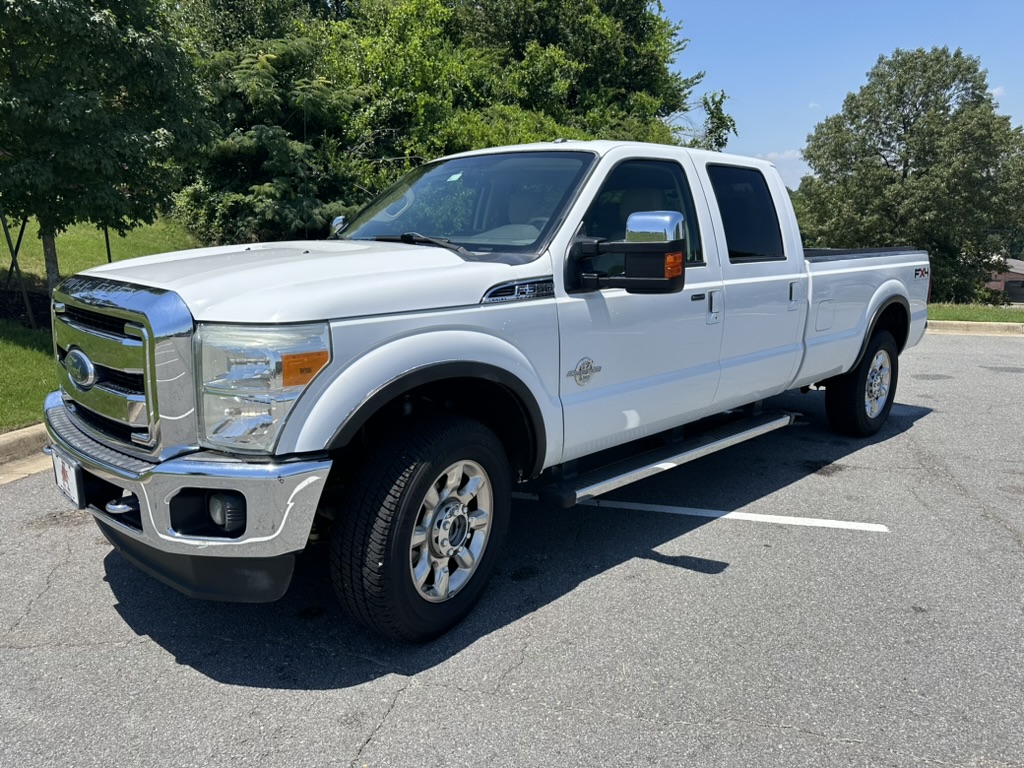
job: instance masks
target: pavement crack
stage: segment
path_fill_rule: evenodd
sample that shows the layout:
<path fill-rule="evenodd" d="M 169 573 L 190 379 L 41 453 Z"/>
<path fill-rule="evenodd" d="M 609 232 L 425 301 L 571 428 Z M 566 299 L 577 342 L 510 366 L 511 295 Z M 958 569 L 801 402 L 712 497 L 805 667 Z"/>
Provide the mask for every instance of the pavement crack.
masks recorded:
<path fill-rule="evenodd" d="M 372 731 L 361 744 L 355 755 L 350 763 L 350 768 L 358 768 L 363 752 L 380 731 L 396 707 L 400 697 L 415 681 L 411 678 L 407 678 L 406 682 L 395 692 L 387 708 Z"/>
<path fill-rule="evenodd" d="M 1019 552 L 1024 555 L 1024 534 L 1009 522 L 991 510 L 991 506 L 986 499 L 965 483 L 961 482 L 947 462 L 923 446 L 917 445 L 914 450 L 918 463 L 923 470 L 946 481 L 960 496 L 974 500 L 980 517 L 994 524 L 1007 533 Z M 928 497 L 923 497 L 915 490 L 914 495 L 927 506 Z"/>
<path fill-rule="evenodd" d="M 142 637 L 129 640 L 116 640 L 85 642 L 70 642 L 66 643 L 54 642 L 48 642 L 17 644 L 0 643 L 0 650 L 22 651 L 27 650 L 75 650 L 104 648 L 119 649 L 127 648 L 136 645 L 146 645 L 149 641 L 147 637 Z"/>
<path fill-rule="evenodd" d="M 1024 553 L 1024 535 L 1005 519 L 993 512 L 982 510 L 980 514 L 984 518 L 993 522 L 1007 532 L 1016 544 L 1021 553 Z"/>
<path fill-rule="evenodd" d="M 779 723 L 767 723 L 734 718 L 722 718 L 713 722 L 720 723 L 728 722 L 748 726 L 767 729 L 791 731 L 805 735 L 822 739 L 832 742 L 854 744 L 864 744 L 880 748 L 886 748 L 882 745 L 872 744 L 863 739 L 839 736 L 831 736 L 827 734 L 798 726 Z"/>
<path fill-rule="evenodd" d="M 4 635 L 0 645 L 6 646 L 6 641 L 14 635 L 25 621 L 32 613 L 35 606 L 51 589 L 56 572 L 69 563 L 72 553 L 70 542 L 66 540 L 63 542 L 64 550 L 63 557 L 51 568 L 47 574 L 44 585 L 38 594 L 29 601 L 23 613 Z"/>
<path fill-rule="evenodd" d="M 513 663 L 505 670 L 501 674 L 496 681 L 492 693 L 496 694 L 503 690 L 506 679 L 525 664 L 529 647 L 529 639 L 524 639 L 521 647 L 517 653 L 517 657 Z"/>

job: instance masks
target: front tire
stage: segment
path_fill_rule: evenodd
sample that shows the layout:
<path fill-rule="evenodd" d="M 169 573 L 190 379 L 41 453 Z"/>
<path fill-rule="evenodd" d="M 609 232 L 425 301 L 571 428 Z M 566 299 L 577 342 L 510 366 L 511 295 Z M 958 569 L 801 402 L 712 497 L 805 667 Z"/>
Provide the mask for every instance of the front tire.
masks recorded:
<path fill-rule="evenodd" d="M 882 330 L 875 333 L 858 365 L 848 373 L 831 379 L 826 386 L 825 399 L 826 415 L 830 424 L 835 431 L 852 436 L 863 437 L 875 434 L 886 421 L 894 401 L 898 378 L 898 352 L 895 340 L 890 332 Z"/>
<path fill-rule="evenodd" d="M 435 638 L 459 622 L 477 602 L 492 573 L 508 527 L 511 485 L 508 461 L 498 437 L 480 423 L 464 417 L 438 417 L 418 422 L 374 449 L 351 484 L 349 505 L 331 531 L 331 574 L 336 593 L 351 615 L 373 630 L 398 639 L 420 642 Z"/>

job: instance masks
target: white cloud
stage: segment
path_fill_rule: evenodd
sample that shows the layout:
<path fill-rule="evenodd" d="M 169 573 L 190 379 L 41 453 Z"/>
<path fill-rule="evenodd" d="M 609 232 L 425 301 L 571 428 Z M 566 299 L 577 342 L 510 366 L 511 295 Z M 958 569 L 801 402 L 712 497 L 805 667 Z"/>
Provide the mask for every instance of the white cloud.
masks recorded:
<path fill-rule="evenodd" d="M 1001 98 L 1005 94 L 1006 90 L 1004 86 L 1001 85 L 991 89 L 991 93 L 993 97 L 997 98 Z"/>
<path fill-rule="evenodd" d="M 808 109 L 815 110 L 820 108 L 820 104 L 812 101 L 808 105 Z"/>
<path fill-rule="evenodd" d="M 757 157 L 772 162 L 778 170 L 786 186 L 793 190 L 799 187 L 802 177 L 811 173 L 810 169 L 802 156 L 801 150 L 795 149 L 789 149 L 781 151 L 761 154 Z"/>
<path fill-rule="evenodd" d="M 801 150 L 793 149 L 788 149 L 781 152 L 770 152 L 759 157 L 773 162 L 798 160 L 802 159 Z"/>

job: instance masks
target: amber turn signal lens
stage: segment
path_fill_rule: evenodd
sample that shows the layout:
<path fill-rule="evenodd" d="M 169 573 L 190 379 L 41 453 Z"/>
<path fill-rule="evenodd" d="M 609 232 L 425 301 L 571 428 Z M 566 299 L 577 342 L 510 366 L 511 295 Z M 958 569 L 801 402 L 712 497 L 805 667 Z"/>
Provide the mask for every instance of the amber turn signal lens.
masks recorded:
<path fill-rule="evenodd" d="M 675 252 L 665 254 L 664 267 L 664 277 L 667 279 L 677 278 L 683 275 L 683 256 L 682 252 Z"/>
<path fill-rule="evenodd" d="M 328 350 L 294 354 L 282 355 L 282 374 L 284 387 L 297 386 L 303 386 L 309 383 L 318 372 L 327 364 L 329 357 Z"/>

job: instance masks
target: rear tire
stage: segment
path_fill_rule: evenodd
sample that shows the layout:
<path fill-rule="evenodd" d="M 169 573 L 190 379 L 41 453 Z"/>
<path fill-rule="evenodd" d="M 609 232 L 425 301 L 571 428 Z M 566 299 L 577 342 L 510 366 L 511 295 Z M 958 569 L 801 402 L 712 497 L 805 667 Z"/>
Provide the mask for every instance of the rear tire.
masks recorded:
<path fill-rule="evenodd" d="M 339 506 L 346 508 L 333 528 L 331 543 L 331 577 L 338 596 L 351 615 L 375 631 L 401 640 L 421 642 L 437 637 L 461 621 L 479 599 L 493 571 L 507 531 L 510 508 L 510 470 L 503 447 L 495 435 L 482 424 L 464 417 L 437 417 L 415 423 L 371 451 Z"/>
<path fill-rule="evenodd" d="M 874 334 L 861 360 L 855 368 L 846 374 L 833 378 L 827 382 L 825 396 L 826 416 L 834 431 L 853 436 L 864 437 L 875 434 L 885 423 L 895 398 L 898 378 L 898 353 L 895 339 L 889 331 L 881 330 Z"/>

